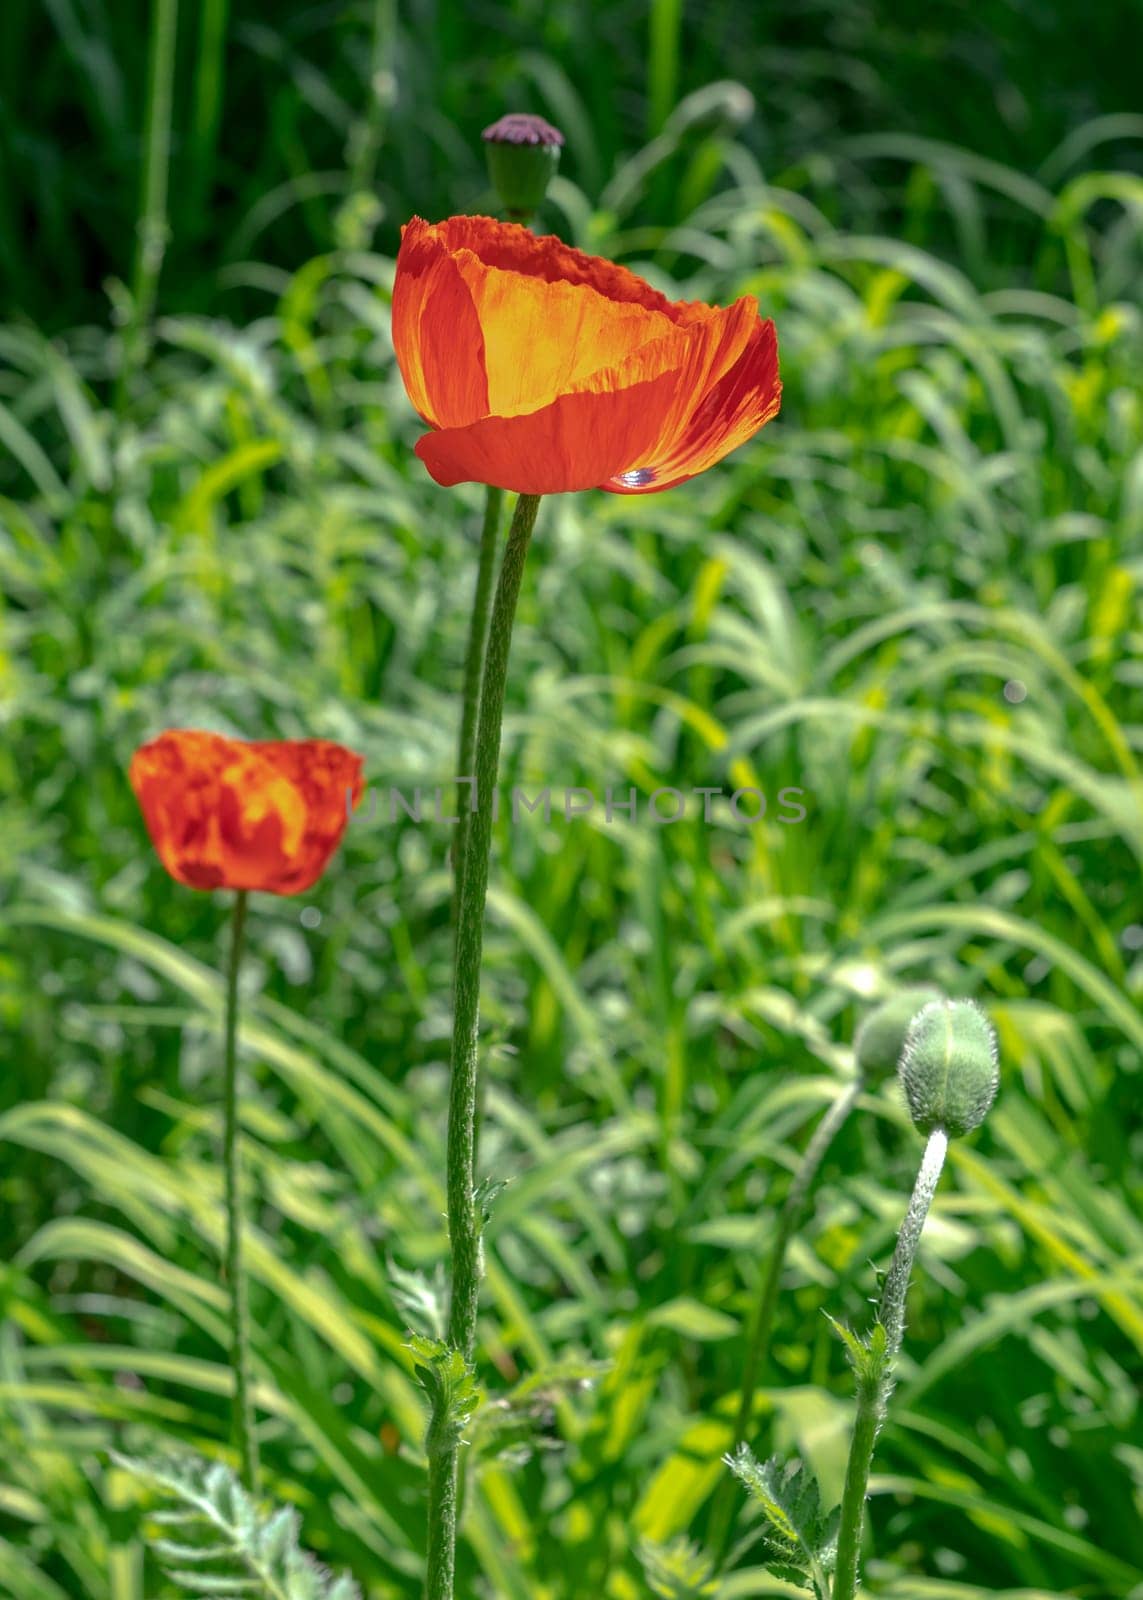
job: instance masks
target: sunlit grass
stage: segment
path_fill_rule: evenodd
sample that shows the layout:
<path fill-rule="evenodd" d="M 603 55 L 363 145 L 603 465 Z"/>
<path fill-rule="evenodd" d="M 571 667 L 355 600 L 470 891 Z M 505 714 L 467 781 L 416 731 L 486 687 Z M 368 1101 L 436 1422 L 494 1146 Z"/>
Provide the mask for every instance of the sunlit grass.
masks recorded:
<path fill-rule="evenodd" d="M 1139 180 L 1098 174 L 1095 133 L 1035 180 L 952 148 L 885 137 L 769 182 L 729 131 L 704 145 L 693 101 L 591 201 L 567 178 L 553 192 L 560 231 L 692 298 L 755 293 L 779 324 L 786 389 L 782 418 L 718 472 L 670 496 L 566 498 L 544 506 L 521 609 L 505 733 L 505 783 L 555 791 L 556 814 L 499 828 L 488 948 L 485 1170 L 513 1180 L 490 1213 L 481 1377 L 534 1437 L 527 1463 L 473 1438 L 463 1584 L 511 1600 L 636 1599 L 670 1539 L 701 1539 L 734 1417 L 748 1316 L 774 1212 L 867 1003 L 903 979 L 986 999 L 1000 1035 L 1004 1082 L 993 1119 L 953 1163 L 923 1247 L 898 1395 L 873 1482 L 871 1591 L 889 1596 L 1131 1595 L 1140 1583 L 1138 1378 L 1143 1342 L 1139 1200 L 1141 741 L 1140 535 L 1143 530 Z M 133 747 L 163 725 L 202 724 L 250 736 L 327 735 L 362 750 L 377 789 L 446 784 L 481 495 L 462 491 L 466 523 L 422 475 L 387 336 L 392 261 L 359 241 L 286 270 L 258 265 L 254 235 L 226 278 L 256 308 L 244 322 L 162 313 L 114 420 L 123 337 L 100 324 L 47 340 L 23 322 L 0 329 L 0 529 L 4 939 L 0 1012 L 14 1041 L 4 1082 L 5 1308 L 0 1357 L 0 1578 L 17 1600 L 139 1600 L 159 1593 L 106 1447 L 167 1437 L 218 1453 L 227 1439 L 221 1188 L 211 1094 L 221 1021 L 222 908 L 171 889 L 147 851 L 124 773 Z M 384 819 L 352 825 L 342 863 L 314 893 L 315 929 L 291 900 L 262 906 L 253 934 L 246 1044 L 256 1374 L 267 1477 L 324 1560 L 353 1569 L 371 1598 L 419 1592 L 423 1412 L 405 1336 L 432 1319 L 432 1274 L 445 1249 L 441 1184 L 449 953 L 447 827 Z M 844 1464 L 850 1386 L 822 1310 L 861 1324 L 918 1159 L 915 1138 L 889 1089 L 868 1096 L 839 1141 L 791 1260 L 772 1345 L 781 1380 L 759 1394 L 758 1437 L 799 1448 L 835 1494 Z M 763 790 L 766 821 L 649 824 L 647 796 L 702 785 Z M 640 203 L 672 144 L 695 151 L 671 223 L 645 224 Z M 561 818 L 563 789 L 639 791 L 640 822 Z M 747 1554 L 718 1596 L 788 1593 Z M 661 7 L 652 106 L 671 104 L 670 6 Z M 835 225 L 852 192 L 890 197 L 857 231 Z M 806 821 L 777 821 L 777 794 L 804 789 Z"/>

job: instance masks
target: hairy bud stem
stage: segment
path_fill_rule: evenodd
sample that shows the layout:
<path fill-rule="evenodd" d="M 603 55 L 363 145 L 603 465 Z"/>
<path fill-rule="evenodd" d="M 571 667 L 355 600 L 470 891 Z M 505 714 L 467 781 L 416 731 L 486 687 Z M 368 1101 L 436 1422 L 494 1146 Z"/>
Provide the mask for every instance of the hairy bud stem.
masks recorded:
<path fill-rule="evenodd" d="M 873 1335 L 854 1362 L 857 1381 L 856 1416 L 843 1493 L 832 1600 L 853 1600 L 857 1590 L 859 1560 L 867 1489 L 876 1439 L 885 1417 L 893 1382 L 893 1364 L 902 1342 L 908 1286 L 921 1235 L 940 1177 L 948 1147 L 948 1135 L 939 1128 L 930 1134 L 884 1286 Z"/>

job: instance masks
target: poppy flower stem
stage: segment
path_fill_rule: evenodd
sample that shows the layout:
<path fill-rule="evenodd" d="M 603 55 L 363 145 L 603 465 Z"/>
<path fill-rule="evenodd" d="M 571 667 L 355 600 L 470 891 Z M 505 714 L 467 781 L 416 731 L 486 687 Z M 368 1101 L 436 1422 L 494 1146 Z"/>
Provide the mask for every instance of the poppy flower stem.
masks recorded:
<path fill-rule="evenodd" d="M 903 1337 L 907 1291 L 921 1234 L 938 1185 L 948 1147 L 948 1134 L 940 1127 L 929 1134 L 918 1175 L 882 1291 L 874 1335 L 855 1364 L 857 1395 L 856 1415 L 842 1498 L 832 1600 L 853 1600 L 857 1592 L 859 1559 L 869 1476 L 876 1438 L 884 1421 L 893 1384 L 893 1370 Z"/>
<path fill-rule="evenodd" d="M 754 1309 L 740 1388 L 740 1396 L 730 1454 L 734 1454 L 746 1438 L 752 1416 L 757 1383 L 766 1370 L 774 1315 L 786 1253 L 825 1155 L 856 1104 L 864 1084 L 859 1077 L 851 1082 L 826 1110 L 809 1140 L 781 1208 Z M 737 1494 L 737 1481 L 728 1473 L 723 1477 L 712 1509 L 708 1548 L 720 1558 L 730 1531 Z"/>
<path fill-rule="evenodd" d="M 464 668 L 462 708 L 457 760 L 457 777 L 472 779 L 482 671 L 488 628 L 496 555 L 498 550 L 503 490 L 488 486 Z M 453 902 L 455 923 L 459 910 L 459 896 L 471 811 L 472 791 L 458 803 L 458 819 L 454 847 L 454 865 L 456 888 Z"/>
<path fill-rule="evenodd" d="M 234 1376 L 232 1430 L 239 1457 L 242 1482 L 252 1495 L 258 1491 L 258 1459 L 249 1380 L 249 1315 L 242 1255 L 242 1229 L 237 1082 L 238 981 L 244 940 L 248 891 L 238 890 L 235 895 L 231 927 L 231 941 L 227 973 L 225 1028 L 224 1110 L 224 1158 L 227 1229 L 225 1268 L 230 1297 L 231 1364 Z"/>
<path fill-rule="evenodd" d="M 452 1267 L 448 1343 L 469 1362 L 474 1352 L 481 1267 L 481 1219 L 475 1184 L 479 1003 L 484 921 L 504 704 L 511 637 L 524 568 L 540 497 L 522 494 L 517 498 L 492 607 L 479 701 L 475 743 L 476 808 L 470 819 L 460 877 L 455 949 L 454 1010 L 447 1140 L 447 1209 Z M 441 1384 L 435 1395 L 428 1437 L 430 1447 L 427 1600 L 453 1600 L 457 1520 L 457 1471 L 460 1435 L 443 1411 L 448 1403 L 447 1387 Z"/>

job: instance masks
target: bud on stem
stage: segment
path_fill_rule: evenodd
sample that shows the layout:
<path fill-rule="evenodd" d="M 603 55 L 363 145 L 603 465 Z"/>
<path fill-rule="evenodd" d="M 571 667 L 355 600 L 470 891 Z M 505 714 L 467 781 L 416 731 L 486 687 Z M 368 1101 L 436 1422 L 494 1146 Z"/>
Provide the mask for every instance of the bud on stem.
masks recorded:
<path fill-rule="evenodd" d="M 980 1125 L 995 1099 L 998 1083 L 996 1036 L 982 1009 L 970 1002 L 945 1000 L 928 1003 L 911 1022 L 900 1064 L 900 1079 L 914 1124 L 924 1135 L 940 1128 L 951 1137 L 963 1136 Z"/>
<path fill-rule="evenodd" d="M 921 1236 L 938 1184 L 951 1137 L 961 1136 L 979 1126 L 995 1098 L 998 1082 L 996 1038 L 983 1012 L 975 1004 L 935 999 L 923 1007 L 910 1024 L 898 1072 L 915 1126 L 928 1136 L 924 1154 L 884 1286 L 874 1331 L 866 1343 L 844 1332 L 857 1379 L 857 1408 L 842 1500 L 832 1600 L 855 1600 L 866 1495 L 876 1437 L 883 1422 L 893 1384 L 893 1366 L 902 1343 L 909 1283 Z"/>
<path fill-rule="evenodd" d="M 899 1233 L 893 1259 L 885 1281 L 876 1324 L 868 1343 L 860 1343 L 852 1333 L 846 1335 L 857 1380 L 857 1405 L 840 1514 L 837 1555 L 832 1600 L 854 1600 L 857 1591 L 859 1559 L 867 1489 L 876 1439 L 885 1417 L 893 1383 L 893 1363 L 901 1345 L 909 1280 L 921 1235 L 938 1183 L 948 1146 L 948 1136 L 937 1129 L 929 1137 L 907 1212 Z"/>
<path fill-rule="evenodd" d="M 859 1026 L 854 1041 L 855 1060 L 859 1074 L 871 1084 L 897 1073 L 910 1024 L 927 1003 L 943 999 L 940 990 L 931 985 L 914 985 L 899 990 L 877 1006 Z"/>
<path fill-rule="evenodd" d="M 559 130 L 537 115 L 512 113 L 504 116 L 484 130 L 483 135 L 490 178 L 509 220 L 527 222 L 542 203 L 558 167 L 564 136 Z"/>

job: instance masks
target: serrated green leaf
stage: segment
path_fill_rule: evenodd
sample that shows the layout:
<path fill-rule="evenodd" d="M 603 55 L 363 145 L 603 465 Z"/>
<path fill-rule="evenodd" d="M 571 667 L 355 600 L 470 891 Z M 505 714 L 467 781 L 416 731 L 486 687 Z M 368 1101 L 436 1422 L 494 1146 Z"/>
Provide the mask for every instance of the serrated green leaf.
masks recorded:
<path fill-rule="evenodd" d="M 859 1336 L 828 1313 L 824 1314 L 836 1334 L 843 1342 L 849 1359 L 856 1369 L 865 1354 L 865 1347 Z"/>
<path fill-rule="evenodd" d="M 418 1335 L 437 1340 L 443 1340 L 447 1324 L 447 1289 L 443 1269 L 439 1267 L 432 1277 L 419 1270 L 406 1270 L 393 1261 L 388 1262 L 388 1278 L 394 1301 L 405 1323 Z"/>
<path fill-rule="evenodd" d="M 667 1544 L 645 1539 L 638 1545 L 638 1553 L 649 1586 L 654 1594 L 666 1600 L 702 1600 L 714 1594 L 717 1586 L 712 1561 L 701 1548 L 681 1536 Z"/>
<path fill-rule="evenodd" d="M 299 1528 L 299 1518 L 293 1508 L 282 1508 L 271 1516 L 260 1531 L 259 1545 L 262 1556 L 270 1564 L 280 1563 L 285 1559 L 290 1548 L 297 1543 Z"/>
<path fill-rule="evenodd" d="M 149 1520 L 161 1527 L 178 1526 L 181 1536 L 177 1541 L 162 1537 L 150 1539 L 150 1547 L 172 1584 L 194 1594 L 198 1600 L 219 1600 L 224 1597 L 256 1597 L 260 1600 L 359 1600 L 359 1592 L 351 1577 L 330 1575 L 299 1547 L 300 1520 L 294 1508 L 261 1509 L 226 1464 L 192 1456 L 148 1460 L 115 1455 L 115 1463 L 153 1490 L 176 1500 L 180 1504 L 153 1512 Z M 219 1570 L 203 1571 L 204 1564 Z"/>
<path fill-rule="evenodd" d="M 724 1459 L 760 1508 L 768 1526 L 769 1568 L 778 1576 L 814 1589 L 822 1600 L 828 1600 L 826 1573 L 831 1569 L 836 1541 L 836 1514 L 823 1514 L 817 1482 L 809 1468 L 798 1458 L 785 1462 L 775 1456 L 761 1464 L 744 1443 L 735 1455 Z"/>
<path fill-rule="evenodd" d="M 459 1437 L 475 1413 L 481 1401 L 481 1393 L 472 1368 L 461 1353 L 441 1340 L 413 1334 L 408 1341 L 408 1347 L 417 1359 L 414 1370 L 430 1401 L 431 1411 L 429 1448 L 437 1448 L 447 1436 Z"/>
<path fill-rule="evenodd" d="M 230 1546 L 224 1542 L 212 1545 L 196 1546 L 162 1538 L 151 1540 L 151 1547 L 159 1558 L 168 1563 L 189 1562 L 207 1562 L 226 1558 L 230 1552 Z"/>
<path fill-rule="evenodd" d="M 216 1576 L 173 1568 L 167 1571 L 168 1580 L 201 1596 L 237 1596 L 256 1595 L 267 1592 L 255 1577 Z"/>

